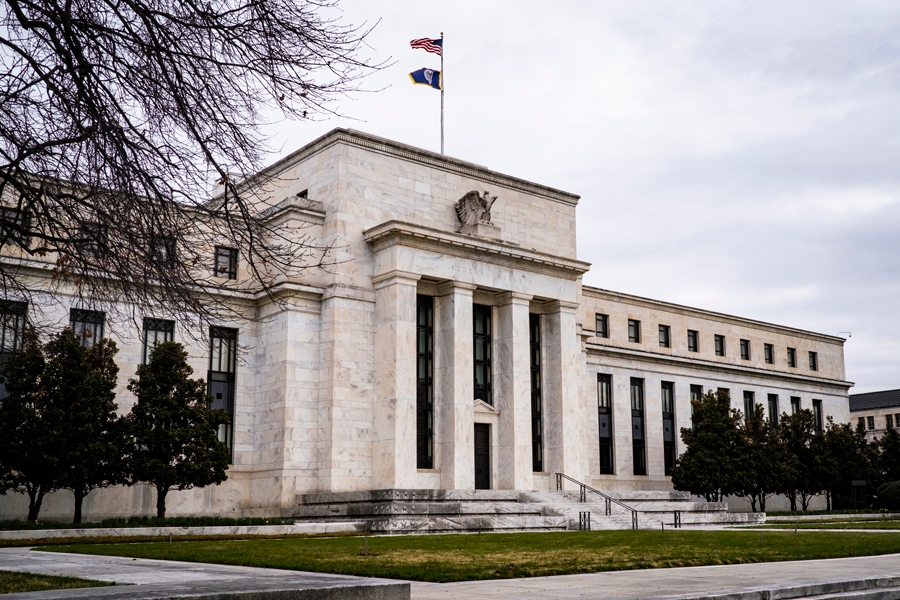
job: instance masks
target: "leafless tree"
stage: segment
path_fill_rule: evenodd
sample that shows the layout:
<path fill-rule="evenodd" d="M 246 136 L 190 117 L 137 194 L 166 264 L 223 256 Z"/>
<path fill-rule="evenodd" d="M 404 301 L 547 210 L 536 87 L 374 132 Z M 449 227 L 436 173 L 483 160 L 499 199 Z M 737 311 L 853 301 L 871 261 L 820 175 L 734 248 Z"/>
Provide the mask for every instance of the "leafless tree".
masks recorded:
<path fill-rule="evenodd" d="M 267 114 L 280 109 L 285 118 L 309 119 L 331 113 L 335 96 L 357 89 L 361 76 L 382 66 L 360 57 L 368 30 L 343 24 L 333 16 L 337 0 L 6 0 L 0 14 L 0 187 L 0 284 L 8 298 L 34 294 L 36 276 L 76 290 L 86 305 L 116 311 L 116 306 L 151 307 L 182 319 L 214 319 L 222 308 L 203 291 L 224 283 L 211 271 L 215 244 L 237 247 L 251 289 L 266 291 L 281 273 L 327 262 L 327 253 L 296 232 L 287 233 L 270 218 L 279 199 L 262 196 L 246 180 L 259 169 L 267 147 L 260 131 Z M 218 180 L 222 192 L 210 201 L 210 185 Z"/>

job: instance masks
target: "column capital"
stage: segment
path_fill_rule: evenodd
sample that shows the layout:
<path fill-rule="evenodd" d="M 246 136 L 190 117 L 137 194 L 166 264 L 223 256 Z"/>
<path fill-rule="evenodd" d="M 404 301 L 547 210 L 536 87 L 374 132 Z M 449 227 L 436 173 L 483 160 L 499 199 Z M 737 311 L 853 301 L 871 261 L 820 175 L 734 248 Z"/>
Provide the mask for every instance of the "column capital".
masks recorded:
<path fill-rule="evenodd" d="M 574 312 L 580 307 L 579 303 L 562 300 L 553 300 L 543 303 L 543 314 L 549 314 L 565 312 Z"/>
<path fill-rule="evenodd" d="M 456 290 L 470 291 L 471 292 L 477 289 L 477 285 L 453 280 L 451 280 L 442 282 L 437 285 L 438 296 L 445 296 L 451 294 Z"/>
<path fill-rule="evenodd" d="M 372 282 L 375 289 L 379 289 L 388 285 L 397 284 L 416 285 L 421 276 L 420 274 L 399 270 L 393 270 L 388 272 L 372 277 Z"/>
<path fill-rule="evenodd" d="M 502 306 L 512 304 L 529 304 L 534 295 L 519 293 L 521 292 L 507 291 L 496 294 L 498 305 Z"/>

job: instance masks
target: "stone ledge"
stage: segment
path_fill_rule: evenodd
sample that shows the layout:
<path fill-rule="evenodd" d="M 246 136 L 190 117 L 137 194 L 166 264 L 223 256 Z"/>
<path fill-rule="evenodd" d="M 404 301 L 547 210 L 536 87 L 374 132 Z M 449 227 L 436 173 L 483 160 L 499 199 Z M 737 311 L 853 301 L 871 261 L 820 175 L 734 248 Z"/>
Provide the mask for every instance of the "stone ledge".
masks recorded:
<path fill-rule="evenodd" d="M 0 540 L 38 540 L 72 538 L 113 537 L 150 536 L 157 537 L 178 536 L 187 536 L 252 535 L 263 536 L 315 534 L 328 534 L 361 531 L 359 524 L 345 523 L 307 523 L 287 525 L 252 526 L 179 527 L 89 528 L 69 529 L 21 530 L 0 531 Z"/>

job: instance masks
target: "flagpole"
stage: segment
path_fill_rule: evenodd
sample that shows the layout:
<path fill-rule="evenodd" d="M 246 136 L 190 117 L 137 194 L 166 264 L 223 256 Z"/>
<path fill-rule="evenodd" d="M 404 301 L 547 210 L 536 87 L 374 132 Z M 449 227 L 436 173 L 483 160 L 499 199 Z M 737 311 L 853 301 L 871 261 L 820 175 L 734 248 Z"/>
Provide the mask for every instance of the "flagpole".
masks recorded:
<path fill-rule="evenodd" d="M 443 49 L 443 43 L 444 33 L 441 31 L 441 76 L 441 110 L 440 119 L 441 141 L 441 154 L 444 155 L 444 80 L 444 72 Z"/>

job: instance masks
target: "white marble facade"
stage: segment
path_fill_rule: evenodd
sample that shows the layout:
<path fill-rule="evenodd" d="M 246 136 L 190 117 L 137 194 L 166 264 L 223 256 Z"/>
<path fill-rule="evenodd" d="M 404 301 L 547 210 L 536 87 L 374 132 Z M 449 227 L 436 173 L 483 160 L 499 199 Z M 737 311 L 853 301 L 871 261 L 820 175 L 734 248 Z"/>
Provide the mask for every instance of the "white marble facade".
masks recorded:
<path fill-rule="evenodd" d="M 332 248 L 333 265 L 325 271 L 300 271 L 280 279 L 277 303 L 247 287 L 245 318 L 225 325 L 238 328 L 241 346 L 234 420 L 234 463 L 223 485 L 170 494 L 168 514 L 288 515 L 297 504 L 297 494 L 397 488 L 468 489 L 475 487 L 474 425 L 490 425 L 488 486 L 495 489 L 549 489 L 560 471 L 602 489 L 670 489 L 664 466 L 660 387 L 664 381 L 674 385 L 676 428 L 690 422 L 690 385 L 730 388 L 735 408 L 743 408 L 743 393 L 752 391 L 763 406 L 774 393 L 786 413 L 797 396 L 803 408 L 821 405 L 824 416 L 848 421 L 842 339 L 583 286 L 581 282 L 590 265 L 576 257 L 575 222 L 578 196 L 494 172 L 482 167 L 358 132 L 336 129 L 263 171 L 265 193 L 279 204 L 283 223 Z M 417 294 L 433 301 L 432 468 L 417 469 Z M 94 491 L 85 502 L 86 518 L 151 513 L 154 492 L 140 486 Z M 473 305 L 490 305 L 492 402 L 475 399 L 473 318 Z M 598 442 L 597 374 L 612 376 L 615 472 L 600 474 Z M 533 471 L 531 342 L 529 324 L 531 314 L 540 315 L 542 470 Z M 647 475 L 633 475 L 629 385 L 633 377 L 643 380 Z M 499 196 L 491 211 L 491 226 L 462 228 L 453 205 L 471 190 Z M 120 407 L 126 412 L 133 401 L 124 386 L 141 359 L 141 331 L 111 330 L 121 348 Z M 191 324 L 177 324 L 175 339 L 187 345 L 196 374 L 205 377 L 209 351 L 183 331 Z M 71 498 L 61 491 L 45 501 L 42 517 L 66 518 L 71 512 Z M 24 514 L 22 496 L 0 497 L 1 517 Z M 57 295 L 58 312 L 41 316 L 50 323 L 66 324 L 66 297 Z M 641 321 L 641 342 L 628 341 L 628 320 Z M 597 337 L 595 314 L 608 316 L 608 337 Z M 713 335 L 725 335 L 726 356 L 715 356 Z M 659 346 L 658 325 L 669 325 L 670 347 Z M 687 349 L 687 329 L 699 332 L 698 352 Z M 795 348 L 798 367 L 786 365 L 786 348 Z M 740 358 L 740 339 L 750 341 L 750 359 Z M 808 369 L 808 352 L 816 352 L 818 371 Z M 765 362 L 764 344 L 773 345 L 773 363 Z"/>

